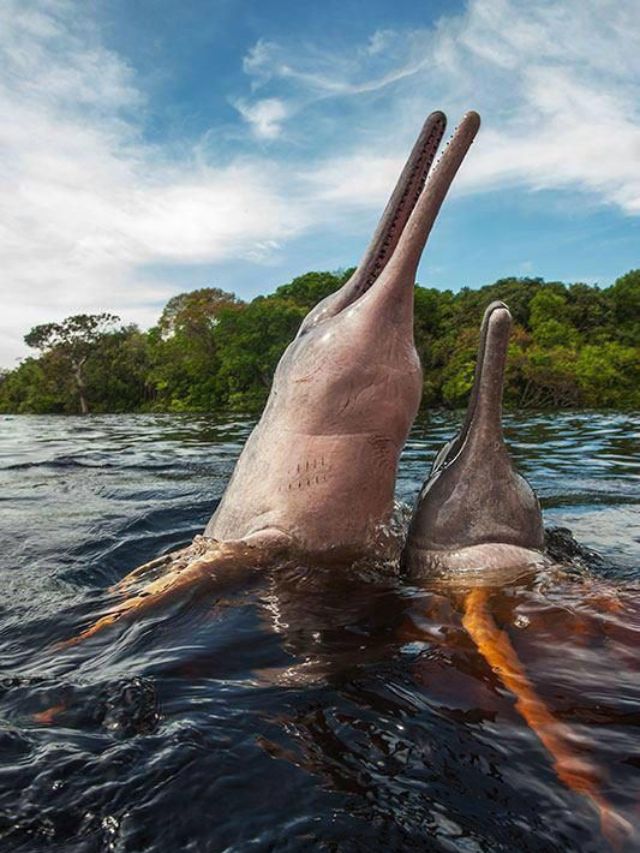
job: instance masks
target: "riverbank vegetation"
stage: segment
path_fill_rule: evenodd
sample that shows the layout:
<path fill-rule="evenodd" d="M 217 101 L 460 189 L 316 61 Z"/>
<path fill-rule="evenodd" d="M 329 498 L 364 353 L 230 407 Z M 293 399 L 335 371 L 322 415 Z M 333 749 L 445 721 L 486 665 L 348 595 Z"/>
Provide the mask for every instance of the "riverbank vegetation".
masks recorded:
<path fill-rule="evenodd" d="M 309 309 L 344 282 L 352 272 L 310 272 L 248 303 L 221 289 L 208 287 L 175 296 L 167 303 L 156 325 L 146 333 L 110 314 L 79 315 L 31 329 L 24 338 L 35 354 L 0 376 L 0 411 L 7 413 L 76 413 L 81 412 L 258 410 L 266 399 L 276 364 Z M 484 308 L 494 299 L 506 301 L 515 319 L 509 354 L 504 402 L 510 408 L 589 407 L 640 408 L 640 269 L 628 272 L 606 288 L 580 283 L 546 282 L 539 278 L 506 278 L 476 290 L 464 288 L 457 292 L 417 286 L 415 302 L 415 339 L 424 369 L 424 405 L 456 407 L 464 405 L 471 387 L 478 342 L 478 327 Z"/>

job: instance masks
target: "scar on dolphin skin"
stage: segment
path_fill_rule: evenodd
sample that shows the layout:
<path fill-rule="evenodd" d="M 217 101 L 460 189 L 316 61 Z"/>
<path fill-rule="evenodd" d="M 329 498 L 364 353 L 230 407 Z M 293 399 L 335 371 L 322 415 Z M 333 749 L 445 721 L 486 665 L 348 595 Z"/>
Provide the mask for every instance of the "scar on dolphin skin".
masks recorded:
<path fill-rule="evenodd" d="M 515 707 L 552 757 L 554 769 L 558 779 L 571 790 L 587 798 L 598 811 L 602 834 L 614 849 L 619 849 L 632 832 L 630 824 L 612 808 L 601 793 L 594 777 L 594 769 L 570 748 L 571 729 L 555 718 L 530 681 L 506 632 L 499 629 L 490 611 L 490 590 L 479 587 L 468 592 L 464 600 L 464 613 L 462 623 L 482 656 L 499 678 L 502 683 L 516 698 Z"/>

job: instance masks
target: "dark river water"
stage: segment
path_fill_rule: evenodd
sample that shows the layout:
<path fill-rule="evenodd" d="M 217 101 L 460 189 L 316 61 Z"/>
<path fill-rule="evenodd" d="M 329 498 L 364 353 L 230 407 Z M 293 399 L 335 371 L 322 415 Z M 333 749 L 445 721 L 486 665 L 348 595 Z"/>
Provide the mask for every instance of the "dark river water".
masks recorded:
<path fill-rule="evenodd" d="M 251 427 L 250 420 L 189 416 L 6 417 L 0 420 L 0 846 L 3 851 L 390 851 L 591 851 L 640 850 L 640 416 L 586 413 L 508 417 L 506 434 L 513 452 L 541 498 L 547 527 L 568 527 L 581 545 L 571 567 L 490 591 L 490 610 L 575 760 L 581 762 L 612 819 L 603 827 L 595 798 L 562 782 L 549 752 L 519 711 L 513 694 L 464 629 L 459 593 L 410 586 L 390 567 L 360 566 L 339 572 L 302 565 L 245 573 L 215 595 L 192 596 L 136 620 L 124 620 L 77 646 L 58 646 L 108 610 L 114 599 L 109 587 L 138 565 L 187 542 L 205 526 Z M 435 452 L 456 426 L 457 415 L 440 415 L 417 423 L 402 459 L 397 499 L 411 504 Z"/>

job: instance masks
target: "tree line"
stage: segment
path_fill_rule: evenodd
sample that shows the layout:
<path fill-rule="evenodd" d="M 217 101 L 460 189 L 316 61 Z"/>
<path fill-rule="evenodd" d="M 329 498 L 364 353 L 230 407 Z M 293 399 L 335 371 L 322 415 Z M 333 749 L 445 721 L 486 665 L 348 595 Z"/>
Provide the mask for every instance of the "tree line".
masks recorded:
<path fill-rule="evenodd" d="M 250 302 L 212 286 L 177 295 L 167 302 L 156 325 L 146 333 L 111 314 L 75 315 L 59 323 L 42 324 L 30 330 L 24 340 L 37 353 L 0 375 L 0 413 L 27 413 L 132 412 L 138 411 L 205 412 L 226 409 L 257 411 L 265 402 L 277 362 L 310 308 L 349 279 L 352 271 L 310 272 Z M 490 302 L 499 298 L 508 304 L 514 319 L 505 384 L 505 405 L 510 408 L 610 407 L 620 409 L 640 408 L 640 269 L 628 272 L 606 288 L 580 283 L 547 282 L 540 278 L 505 278 L 475 290 L 464 288 L 457 292 L 415 286 L 415 339 L 424 369 L 423 405 L 457 408 L 465 404 L 472 384 L 481 315 Z"/>

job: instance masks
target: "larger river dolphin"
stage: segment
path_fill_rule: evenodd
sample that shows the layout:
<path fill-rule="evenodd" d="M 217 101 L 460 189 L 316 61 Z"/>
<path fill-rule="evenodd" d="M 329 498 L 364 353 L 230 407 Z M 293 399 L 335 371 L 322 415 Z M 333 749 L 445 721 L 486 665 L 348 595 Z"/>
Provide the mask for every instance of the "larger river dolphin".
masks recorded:
<path fill-rule="evenodd" d="M 375 542 L 375 532 L 391 515 L 399 456 L 418 409 L 422 387 L 422 371 L 414 343 L 413 326 L 414 283 L 420 257 L 446 193 L 479 128 L 479 116 L 467 113 L 425 185 L 425 180 L 445 129 L 445 116 L 437 111 L 429 116 L 387 206 L 365 257 L 349 281 L 308 313 L 296 338 L 281 357 L 266 408 L 243 450 L 222 501 L 205 529 L 205 537 L 217 540 L 290 544 L 308 553 L 332 551 L 360 554 Z"/>

